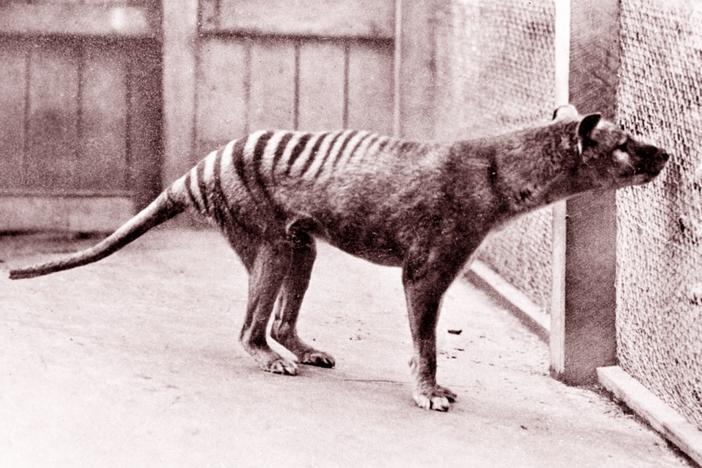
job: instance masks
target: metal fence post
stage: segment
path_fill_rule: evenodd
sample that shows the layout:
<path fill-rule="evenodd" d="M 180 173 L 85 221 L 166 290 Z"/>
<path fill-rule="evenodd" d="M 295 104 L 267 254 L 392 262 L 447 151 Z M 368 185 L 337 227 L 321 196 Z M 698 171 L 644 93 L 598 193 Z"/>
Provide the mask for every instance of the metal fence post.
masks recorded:
<path fill-rule="evenodd" d="M 590 193 L 569 200 L 554 210 L 554 283 L 550 345 L 551 357 L 551 375 L 564 382 L 575 385 L 591 383 L 596 380 L 596 367 L 615 364 L 616 360 L 616 335 L 615 322 L 616 300 L 615 282 L 616 266 L 616 209 L 614 191 Z M 600 111 L 605 118 L 613 119 L 616 106 L 617 72 L 619 65 L 619 0 L 572 0 L 570 4 L 569 94 L 571 103 L 583 114 Z"/>

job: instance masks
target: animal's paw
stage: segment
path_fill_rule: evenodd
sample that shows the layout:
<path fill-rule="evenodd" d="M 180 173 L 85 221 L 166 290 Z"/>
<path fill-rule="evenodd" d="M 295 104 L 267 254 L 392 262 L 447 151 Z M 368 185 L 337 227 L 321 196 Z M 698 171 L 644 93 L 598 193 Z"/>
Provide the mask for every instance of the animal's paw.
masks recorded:
<path fill-rule="evenodd" d="M 420 408 L 445 412 L 448 411 L 452 402 L 456 401 L 457 395 L 447 388 L 437 385 L 432 388 L 426 389 L 416 389 L 413 395 L 413 399 Z"/>
<path fill-rule="evenodd" d="M 326 368 L 333 368 L 335 365 L 335 360 L 330 354 L 312 349 L 311 349 L 304 352 L 299 358 L 301 363 L 303 364 L 321 367 Z"/>
<path fill-rule="evenodd" d="M 292 361 L 286 359 L 282 357 L 278 357 L 269 361 L 261 366 L 264 370 L 275 374 L 290 375 L 296 375 L 298 372 L 298 367 L 296 363 Z"/>

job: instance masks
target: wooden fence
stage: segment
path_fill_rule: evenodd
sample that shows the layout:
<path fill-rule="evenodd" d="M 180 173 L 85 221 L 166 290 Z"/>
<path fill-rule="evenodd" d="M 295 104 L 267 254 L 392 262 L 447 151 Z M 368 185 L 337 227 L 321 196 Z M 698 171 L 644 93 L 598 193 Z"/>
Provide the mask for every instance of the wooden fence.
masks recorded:
<path fill-rule="evenodd" d="M 116 219 L 124 218 L 158 190 L 160 146 L 160 55 L 154 23 L 158 12 L 146 2 L 115 5 L 68 2 L 10 2 L 0 5 L 0 79 L 3 84 L 0 88 L 0 155 L 2 159 L 0 178 L 0 230 L 49 229 L 97 230 L 113 228 Z"/>
<path fill-rule="evenodd" d="M 433 20 L 435 0 L 423 2 L 396 0 L 321 0 L 312 4 L 298 0 L 270 0 L 264 3 L 244 0 L 218 0 L 65 2 L 11 2 L 0 5 L 0 79 L 4 84 L 0 89 L 0 158 L 0 230 L 48 229 L 107 230 L 116 227 L 166 184 L 178 177 L 209 149 L 261 127 L 297 128 L 310 130 L 351 126 L 422 139 L 433 137 L 435 64 Z M 592 380 L 595 367 L 613 362 L 613 206 L 611 195 L 580 197 L 563 206 L 556 218 L 554 300 L 551 331 L 552 369 L 559 378 L 575 383 Z M 605 34 L 617 18 L 604 7 L 596 18 L 581 11 L 572 17 L 592 19 L 574 25 L 571 56 L 582 57 L 571 71 L 571 99 L 586 112 L 596 103 L 578 90 L 588 89 L 588 69 L 602 72 L 607 44 L 592 48 L 594 24 Z M 586 253 L 593 248 L 610 253 L 594 268 Z M 611 0 L 600 0 L 600 5 L 615 5 Z M 598 103 L 610 96 L 602 92 Z"/>
<path fill-rule="evenodd" d="M 430 2 L 404 2 L 400 0 L 302 1 L 199 0 L 27 1 L 17 0 L 0 4 L 0 76 L 5 84 L 0 91 L 0 123 L 4 130 L 0 138 L 0 230 L 64 229 L 82 231 L 113 229 L 211 149 L 258 128 L 284 128 L 312 130 L 352 127 L 424 138 L 432 135 L 431 102 L 432 75 Z"/>
<path fill-rule="evenodd" d="M 194 162 L 181 156 L 190 153 L 196 160 L 216 146 L 259 128 L 283 128 L 313 130 L 353 127 L 388 133 L 392 131 L 394 103 L 395 6 L 393 0 L 356 0 L 347 2 L 325 1 L 311 3 L 300 1 L 269 1 L 264 3 L 239 0 L 190 0 L 176 5 L 163 4 L 165 23 L 177 26 L 164 32 L 164 64 L 167 158 L 164 182 L 172 180 Z"/>

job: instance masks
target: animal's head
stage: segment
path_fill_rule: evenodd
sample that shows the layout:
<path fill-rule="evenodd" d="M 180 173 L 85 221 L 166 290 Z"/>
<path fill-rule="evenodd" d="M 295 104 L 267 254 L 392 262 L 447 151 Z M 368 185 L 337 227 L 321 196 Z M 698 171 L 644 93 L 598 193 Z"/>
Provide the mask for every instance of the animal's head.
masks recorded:
<path fill-rule="evenodd" d="M 577 174 L 576 180 L 583 184 L 584 189 L 599 188 L 603 189 L 616 188 L 646 183 L 654 178 L 661 172 L 669 158 L 669 154 L 665 150 L 638 140 L 614 124 L 602 118 L 601 114 L 579 115 L 573 106 L 561 106 L 554 113 L 554 120 L 571 121 L 577 144 L 577 161 L 573 169 Z"/>

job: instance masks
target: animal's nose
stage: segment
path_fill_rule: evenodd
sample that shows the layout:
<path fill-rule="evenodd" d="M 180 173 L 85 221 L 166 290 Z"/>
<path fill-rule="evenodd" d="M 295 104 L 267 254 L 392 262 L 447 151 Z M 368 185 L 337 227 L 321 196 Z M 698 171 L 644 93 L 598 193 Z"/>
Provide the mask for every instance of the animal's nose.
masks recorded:
<path fill-rule="evenodd" d="M 666 151 L 662 151 L 658 154 L 658 158 L 662 161 L 664 161 L 664 162 L 669 160 L 670 156 Z"/>

